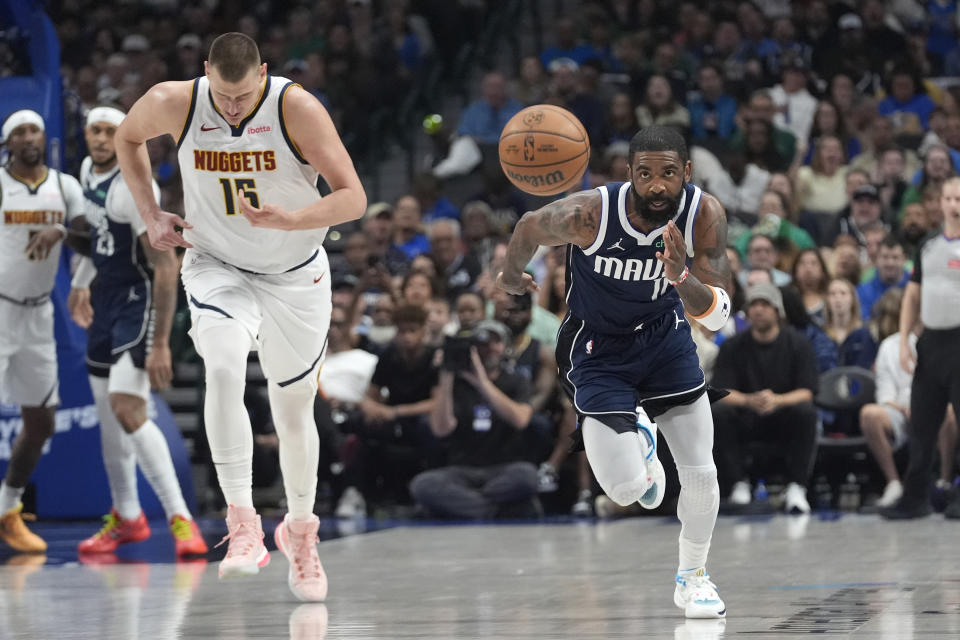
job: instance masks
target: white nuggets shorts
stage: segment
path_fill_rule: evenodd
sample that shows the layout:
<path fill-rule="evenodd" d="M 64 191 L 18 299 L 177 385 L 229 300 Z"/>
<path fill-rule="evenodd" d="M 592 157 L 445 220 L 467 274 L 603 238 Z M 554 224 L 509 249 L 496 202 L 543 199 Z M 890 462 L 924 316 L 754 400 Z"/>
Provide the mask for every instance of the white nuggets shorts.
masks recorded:
<path fill-rule="evenodd" d="M 54 306 L 51 301 L 37 306 L 27 306 L 0 299 L 0 402 L 28 407 L 54 407 L 59 404 L 58 383 L 58 374 L 53 317 Z"/>
<path fill-rule="evenodd" d="M 260 364 L 268 380 L 282 387 L 304 382 L 317 388 L 317 371 L 326 352 L 326 341 L 332 306 L 329 266 L 325 251 L 320 247 L 313 260 L 287 273 L 268 275 L 250 273 L 193 249 L 188 249 L 184 256 L 181 273 L 188 299 L 192 323 L 190 334 L 200 355 L 204 355 L 198 339 L 197 328 L 202 317 L 235 319 L 248 331 L 259 352 Z"/>

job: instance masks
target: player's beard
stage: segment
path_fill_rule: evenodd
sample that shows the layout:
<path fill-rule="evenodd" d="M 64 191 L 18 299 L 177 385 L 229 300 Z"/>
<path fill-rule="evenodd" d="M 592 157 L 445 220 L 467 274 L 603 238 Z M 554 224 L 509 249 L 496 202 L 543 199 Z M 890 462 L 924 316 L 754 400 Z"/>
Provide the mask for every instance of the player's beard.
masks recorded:
<path fill-rule="evenodd" d="M 23 166 L 30 168 L 36 167 L 43 163 L 44 156 L 43 151 L 39 146 L 31 145 L 26 145 L 16 154 L 16 158 Z"/>
<path fill-rule="evenodd" d="M 105 167 L 113 166 L 117 159 L 115 152 L 103 161 L 97 162 L 91 155 L 91 160 L 94 167 L 99 169 Z"/>
<path fill-rule="evenodd" d="M 643 219 L 658 226 L 664 225 L 676 215 L 680 204 L 681 197 L 686 186 L 686 182 L 682 182 L 680 190 L 676 196 L 663 195 L 654 197 L 648 197 L 640 196 L 635 189 L 631 190 L 633 200 L 635 208 Z M 655 202 L 666 202 L 668 205 L 659 210 L 651 208 L 649 205 Z"/>

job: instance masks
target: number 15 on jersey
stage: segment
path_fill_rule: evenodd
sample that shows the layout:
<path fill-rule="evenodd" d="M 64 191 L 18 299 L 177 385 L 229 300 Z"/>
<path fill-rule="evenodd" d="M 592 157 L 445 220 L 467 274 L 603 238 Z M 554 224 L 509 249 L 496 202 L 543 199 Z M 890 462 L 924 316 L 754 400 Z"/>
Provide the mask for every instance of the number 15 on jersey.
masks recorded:
<path fill-rule="evenodd" d="M 219 181 L 223 191 L 226 215 L 231 216 L 236 215 L 235 194 L 242 190 L 245 196 L 253 207 L 259 208 L 260 205 L 258 195 L 255 190 L 256 186 L 255 180 L 250 178 L 237 178 L 232 180 L 228 178 L 220 178 Z"/>

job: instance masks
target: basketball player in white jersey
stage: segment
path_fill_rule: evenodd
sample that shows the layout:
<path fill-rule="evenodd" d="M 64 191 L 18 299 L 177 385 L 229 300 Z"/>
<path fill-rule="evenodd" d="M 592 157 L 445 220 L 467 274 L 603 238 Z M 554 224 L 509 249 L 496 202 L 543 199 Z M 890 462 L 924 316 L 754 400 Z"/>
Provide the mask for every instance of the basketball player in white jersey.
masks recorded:
<path fill-rule="evenodd" d="M 130 191 L 119 172 L 113 138 L 125 114 L 116 108 L 102 106 L 91 109 L 86 119 L 85 136 L 90 155 L 82 162 L 80 178 L 87 204 L 85 219 L 76 223 L 90 227 L 90 259 L 74 275 L 68 306 L 76 322 L 88 331 L 87 360 L 90 384 L 98 411 L 103 459 L 112 496 L 112 508 L 99 532 L 79 543 L 79 553 L 111 553 L 121 544 L 145 540 L 151 532 L 138 498 L 136 470 L 138 463 L 162 503 L 174 539 L 177 556 L 204 554 L 208 549 L 187 508 L 164 435 L 146 412 L 152 382 L 156 388 L 166 387 L 173 376 L 169 340 L 177 294 L 177 259 L 173 249 L 159 251 L 152 248 Z M 152 184 L 154 198 L 159 201 L 159 186 Z"/>
<path fill-rule="evenodd" d="M 0 539 L 20 552 L 44 552 L 47 543 L 26 528 L 21 517 L 23 491 L 38 461 L 45 443 L 54 433 L 56 407 L 59 403 L 57 366 L 53 324 L 53 305 L 50 298 L 59 264 L 61 241 L 68 236 L 64 223 L 83 213 L 84 200 L 81 188 L 76 179 L 45 166 L 45 126 L 42 117 L 31 109 L 13 112 L 3 123 L 2 136 L 10 157 L 8 165 L 0 169 L 0 207 L 3 219 L 0 228 L 0 402 L 19 404 L 23 421 L 22 428 L 13 445 L 5 478 L 0 486 Z"/>
<path fill-rule="evenodd" d="M 328 585 L 315 548 L 319 521 L 313 513 L 320 443 L 313 415 L 317 371 L 324 354 L 331 307 L 331 293 L 327 257 L 321 245 L 329 226 L 361 217 L 367 202 L 360 180 L 327 112 L 317 100 L 299 86 L 283 78 L 268 75 L 254 40 L 240 33 L 226 33 L 214 39 L 205 66 L 206 75 L 193 81 L 159 83 L 135 104 L 117 132 L 116 147 L 121 169 L 146 223 L 151 244 L 158 250 L 186 246 L 181 272 L 193 319 L 191 335 L 206 367 L 205 424 L 218 479 L 226 501 L 229 548 L 219 570 L 221 577 L 254 574 L 269 561 L 251 495 L 253 435 L 243 399 L 247 353 L 255 347 L 268 380 L 270 402 L 280 443 L 280 460 L 289 512 L 274 534 L 277 545 L 290 561 L 289 586 L 299 600 L 324 600 Z M 152 196 L 146 140 L 165 134 L 176 139 L 185 199 L 185 219 L 161 210 Z M 321 173 L 333 192 L 321 200 L 316 184 Z"/>

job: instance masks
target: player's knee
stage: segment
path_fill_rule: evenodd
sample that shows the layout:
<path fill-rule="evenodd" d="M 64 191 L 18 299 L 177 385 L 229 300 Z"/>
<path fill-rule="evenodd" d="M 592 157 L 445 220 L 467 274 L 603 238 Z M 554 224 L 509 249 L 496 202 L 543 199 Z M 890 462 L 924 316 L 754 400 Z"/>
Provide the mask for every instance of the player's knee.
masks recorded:
<path fill-rule="evenodd" d="M 23 420 L 23 426 L 24 436 L 32 441 L 39 442 L 44 442 L 55 434 L 55 413 L 53 409 L 38 407 L 21 407 L 21 413 Z"/>
<path fill-rule="evenodd" d="M 112 411 L 123 428 L 126 433 L 133 433 L 146 422 L 146 402 L 141 398 L 125 394 L 111 394 L 109 399 Z"/>
<path fill-rule="evenodd" d="M 639 501 L 644 494 L 650 488 L 650 479 L 645 475 L 636 477 L 632 480 L 618 484 L 612 487 L 608 493 L 608 497 L 620 506 L 628 506 Z"/>
<path fill-rule="evenodd" d="M 690 513 L 711 513 L 719 506 L 720 496 L 716 465 L 711 465 L 695 467 L 691 466 L 678 466 L 678 476 L 681 486 L 681 501 L 685 510 Z"/>

